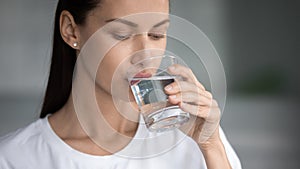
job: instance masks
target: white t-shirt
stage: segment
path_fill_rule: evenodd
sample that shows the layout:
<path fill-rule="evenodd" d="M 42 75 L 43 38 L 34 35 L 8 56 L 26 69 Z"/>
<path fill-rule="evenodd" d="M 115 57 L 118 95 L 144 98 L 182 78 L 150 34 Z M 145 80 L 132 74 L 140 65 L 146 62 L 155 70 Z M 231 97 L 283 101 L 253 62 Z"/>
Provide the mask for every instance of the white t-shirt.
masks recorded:
<path fill-rule="evenodd" d="M 102 156 L 89 155 L 76 150 L 71 147 L 58 137 L 52 129 L 48 121 L 48 117 L 36 121 L 24 128 L 18 130 L 5 136 L 0 138 L 0 168 L 3 169 L 86 169 L 172 169 L 207 169 L 204 158 L 196 143 L 191 138 L 186 136 L 179 130 L 170 131 L 163 134 L 154 134 L 149 132 L 145 126 L 140 123 L 133 140 L 122 150 L 112 155 Z M 228 158 L 233 169 L 241 169 L 241 164 L 236 154 L 228 142 L 222 130 L 220 130 L 221 138 L 225 147 Z"/>

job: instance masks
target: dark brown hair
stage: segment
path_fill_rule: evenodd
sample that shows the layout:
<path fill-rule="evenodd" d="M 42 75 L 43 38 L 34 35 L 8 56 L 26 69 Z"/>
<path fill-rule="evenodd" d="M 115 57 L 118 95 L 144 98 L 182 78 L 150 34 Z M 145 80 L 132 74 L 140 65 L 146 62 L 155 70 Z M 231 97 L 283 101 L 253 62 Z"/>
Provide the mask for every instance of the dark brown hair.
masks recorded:
<path fill-rule="evenodd" d="M 55 16 L 54 28 L 53 43 L 52 56 L 49 77 L 45 95 L 44 100 L 41 111 L 40 118 L 44 118 L 48 114 L 52 114 L 59 110 L 67 101 L 71 92 L 72 84 L 73 71 L 76 61 L 76 51 L 63 41 L 60 32 L 60 24 L 59 26 L 60 15 L 63 10 L 69 11 L 73 16 L 76 24 L 82 25 L 85 24 L 85 20 L 88 12 L 95 8 L 100 2 L 100 0 L 59 0 L 56 11 Z"/>

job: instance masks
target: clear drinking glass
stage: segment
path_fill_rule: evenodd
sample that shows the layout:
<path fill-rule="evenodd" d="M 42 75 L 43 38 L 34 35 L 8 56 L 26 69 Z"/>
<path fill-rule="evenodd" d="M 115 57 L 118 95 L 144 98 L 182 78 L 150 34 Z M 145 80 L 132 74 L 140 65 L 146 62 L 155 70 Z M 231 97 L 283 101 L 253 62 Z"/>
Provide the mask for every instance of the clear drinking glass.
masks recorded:
<path fill-rule="evenodd" d="M 176 128 L 180 126 L 189 120 L 189 113 L 185 112 L 180 109 L 178 105 L 173 105 L 168 102 L 168 98 L 164 91 L 164 87 L 169 84 L 175 81 L 175 79 L 180 77 L 169 74 L 167 70 L 169 66 L 178 63 L 178 59 L 175 57 L 167 55 L 159 56 L 151 57 L 147 58 L 136 63 L 131 67 L 129 68 L 127 73 L 130 86 L 136 102 L 147 126 L 150 131 L 155 131 L 160 132 Z"/>

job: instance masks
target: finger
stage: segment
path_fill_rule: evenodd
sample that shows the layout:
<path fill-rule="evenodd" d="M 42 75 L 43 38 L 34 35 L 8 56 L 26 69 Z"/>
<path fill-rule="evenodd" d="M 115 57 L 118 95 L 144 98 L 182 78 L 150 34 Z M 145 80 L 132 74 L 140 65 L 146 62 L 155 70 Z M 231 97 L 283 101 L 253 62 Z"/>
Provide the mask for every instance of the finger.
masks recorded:
<path fill-rule="evenodd" d="M 182 110 L 191 114 L 198 117 L 202 118 L 207 119 L 207 118 L 211 120 L 220 118 L 220 111 L 219 107 L 209 107 L 205 106 L 193 105 L 188 103 L 182 102 L 180 102 L 179 106 Z"/>
<path fill-rule="evenodd" d="M 184 80 L 192 82 L 198 82 L 198 83 L 197 84 L 198 86 L 204 90 L 205 90 L 204 86 L 203 85 L 199 83 L 195 75 L 193 74 L 192 70 L 188 68 L 178 64 L 174 64 L 168 68 L 169 73 L 173 74 L 174 75 L 178 75 L 184 78 Z"/>
<path fill-rule="evenodd" d="M 191 91 L 198 92 L 199 94 L 200 90 L 203 91 L 203 90 L 199 88 L 198 89 L 198 85 L 197 87 L 194 83 L 192 83 L 185 81 L 180 81 L 176 80 L 176 81 L 168 85 L 164 88 L 167 95 L 168 94 L 173 94 L 177 93 L 181 91 L 181 92 L 186 91 Z"/>
<path fill-rule="evenodd" d="M 168 98 L 170 103 L 175 104 L 179 104 L 177 103 L 183 102 L 195 105 L 205 106 L 210 107 L 212 104 L 212 99 L 208 98 L 205 96 L 201 95 L 197 93 L 188 91 L 189 92 L 181 92 L 173 95 L 169 95 Z"/>
<path fill-rule="evenodd" d="M 208 117 L 209 112 L 211 108 L 210 107 L 202 106 L 194 105 L 183 102 L 182 101 L 179 105 L 179 106 L 182 110 L 191 114 L 198 117 L 205 119 Z"/>
<path fill-rule="evenodd" d="M 182 77 L 183 77 L 184 80 L 187 81 L 195 83 L 200 89 L 205 90 L 205 87 L 198 81 L 196 77 L 193 73 L 191 69 L 188 68 L 178 64 L 174 64 L 173 67 L 174 65 L 173 70 L 171 66 L 170 69 L 170 73 L 175 73 L 173 74 L 178 75 Z"/>
<path fill-rule="evenodd" d="M 170 95 L 179 93 L 180 92 L 194 92 L 204 96 L 208 98 L 208 99 L 212 99 L 213 97 L 211 93 L 203 90 L 193 83 L 188 82 L 184 81 L 177 81 L 167 85 L 164 89 L 166 94 Z"/>
<path fill-rule="evenodd" d="M 194 77 L 193 74 L 191 70 L 191 69 L 188 68 L 178 64 L 174 64 L 168 68 L 169 73 L 173 74 L 174 75 L 179 75 L 183 77 L 184 78 L 193 80 L 195 79 L 195 75 Z"/>
<path fill-rule="evenodd" d="M 212 103 L 211 107 L 214 107 L 219 108 L 218 103 L 214 98 L 212 101 Z"/>

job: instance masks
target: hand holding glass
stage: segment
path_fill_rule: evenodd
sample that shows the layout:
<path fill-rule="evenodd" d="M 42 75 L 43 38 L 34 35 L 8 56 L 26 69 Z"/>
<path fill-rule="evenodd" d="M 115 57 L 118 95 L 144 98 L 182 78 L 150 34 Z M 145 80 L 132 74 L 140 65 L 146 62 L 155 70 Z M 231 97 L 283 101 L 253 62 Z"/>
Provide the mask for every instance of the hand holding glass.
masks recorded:
<path fill-rule="evenodd" d="M 147 126 L 150 131 L 155 131 L 160 132 L 172 129 L 177 128 L 189 120 L 189 113 L 185 112 L 180 109 L 178 105 L 173 105 L 168 102 L 168 97 L 164 91 L 164 87 L 174 82 L 176 78 L 180 78 L 169 74 L 167 70 L 170 66 L 178 62 L 177 58 L 172 56 L 164 55 L 160 56 L 151 57 L 144 59 L 136 63 L 130 68 L 128 70 L 127 74 L 131 89 L 134 96 L 140 112 L 142 115 Z"/>

